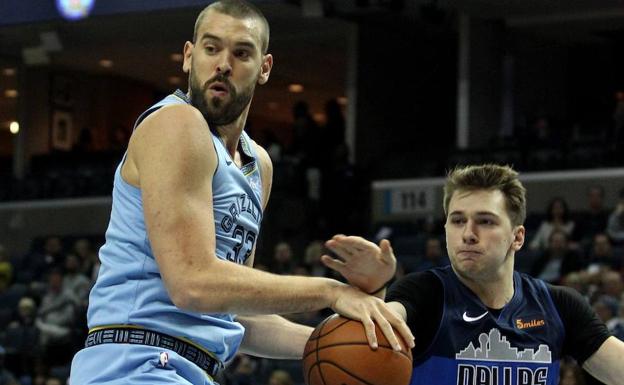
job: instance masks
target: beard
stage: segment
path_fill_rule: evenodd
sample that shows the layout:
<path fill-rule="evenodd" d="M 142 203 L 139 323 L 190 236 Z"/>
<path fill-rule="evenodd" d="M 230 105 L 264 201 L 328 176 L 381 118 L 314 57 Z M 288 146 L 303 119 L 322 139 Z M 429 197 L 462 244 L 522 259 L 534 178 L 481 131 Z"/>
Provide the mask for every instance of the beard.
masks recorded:
<path fill-rule="evenodd" d="M 246 107 L 252 99 L 255 87 L 255 81 L 248 86 L 237 92 L 227 76 L 219 74 L 205 82 L 203 87 L 195 76 L 191 69 L 189 83 L 190 81 L 191 104 L 200 111 L 211 128 L 226 125 L 231 123 L 238 119 Z M 213 82 L 220 82 L 228 89 L 229 100 L 225 100 L 218 97 L 206 98 L 206 92 Z"/>

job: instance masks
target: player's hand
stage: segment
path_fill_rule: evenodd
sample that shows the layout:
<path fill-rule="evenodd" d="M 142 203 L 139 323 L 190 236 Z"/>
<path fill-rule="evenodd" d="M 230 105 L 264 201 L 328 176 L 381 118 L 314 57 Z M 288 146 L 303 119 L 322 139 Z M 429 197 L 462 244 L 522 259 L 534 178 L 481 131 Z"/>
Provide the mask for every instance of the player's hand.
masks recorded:
<path fill-rule="evenodd" d="M 377 349 L 378 343 L 375 331 L 375 322 L 395 351 L 400 351 L 401 349 L 398 338 L 395 334 L 393 328 L 397 330 L 409 348 L 414 348 L 414 337 L 409 328 L 401 316 L 392 309 L 381 299 L 367 294 L 356 288 L 349 285 L 343 285 L 336 290 L 335 298 L 331 307 L 336 312 L 346 317 L 360 321 L 364 325 L 365 331 L 369 344 L 372 349 Z"/>
<path fill-rule="evenodd" d="M 320 258 L 326 266 L 340 273 L 350 284 L 359 288 L 363 291 L 369 293 L 380 288 L 386 283 L 392 279 L 396 270 L 396 259 L 393 253 L 389 240 L 382 240 L 378 246 L 372 242 L 360 237 L 356 236 L 335 235 L 332 239 L 327 241 L 325 245 L 341 259 L 333 258 L 328 255 L 324 255 Z"/>

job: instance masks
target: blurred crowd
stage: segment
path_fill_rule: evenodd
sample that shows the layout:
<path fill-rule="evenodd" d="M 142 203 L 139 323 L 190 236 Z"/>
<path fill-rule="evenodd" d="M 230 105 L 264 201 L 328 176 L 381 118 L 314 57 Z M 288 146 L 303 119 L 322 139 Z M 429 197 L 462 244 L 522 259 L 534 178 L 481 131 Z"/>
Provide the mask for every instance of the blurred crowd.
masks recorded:
<path fill-rule="evenodd" d="M 256 268 L 279 274 L 337 277 L 319 261 L 325 252 L 324 239 L 336 233 L 361 234 L 376 242 L 383 238 L 391 239 L 398 262 L 397 276 L 448 264 L 442 218 L 426 218 L 415 222 L 380 224 L 370 233 L 369 203 L 367 174 L 350 163 L 341 106 L 336 100 L 327 101 L 323 121 L 315 121 L 306 102 L 298 102 L 293 109 L 293 136 L 287 145 L 267 131 L 254 132 L 253 137 L 266 148 L 274 162 L 274 188 L 257 249 Z M 86 314 L 88 294 L 99 269 L 97 253 L 104 240 L 99 234 L 84 236 L 51 236 L 33 239 L 29 252 L 19 256 L 0 245 L 0 385 L 53 385 L 66 383 L 73 354 L 83 346 L 87 331 Z M 527 238 L 523 248 L 516 256 L 516 269 L 552 283 L 573 287 L 585 297 L 615 336 L 624 340 L 624 189 L 615 207 L 606 207 L 602 186 L 593 186 L 588 190 L 586 208 L 571 213 L 565 200 L 555 196 L 543 213 L 529 215 L 526 222 Z M 83 150 L 57 155 L 53 163 L 49 158 L 33 159 L 32 175 L 18 183 L 0 184 L 0 200 L 51 198 L 110 194 L 112 173 L 120 156 L 118 149 L 100 159 L 89 154 L 90 162 L 75 162 Z M 240 353 L 216 379 L 223 385 L 299 385 L 303 383 L 300 361 L 258 359 Z M 561 369 L 561 385 L 591 385 L 574 362 L 565 361 Z M 319 311 L 287 316 L 294 321 L 312 326 L 319 324 L 331 312 Z"/>
<path fill-rule="evenodd" d="M 97 250 L 104 240 L 97 237 L 50 237 L 34 240 L 30 253 L 18 257 L 0 245 L 0 363 L 0 384 L 34 384 L 47 385 L 65 382 L 69 374 L 69 366 L 73 353 L 82 347 L 86 333 L 86 309 L 89 290 L 98 272 Z M 624 189 L 617 207 L 604 207 L 604 192 L 600 186 L 594 186 L 587 192 L 587 208 L 581 212 L 570 213 L 564 200 L 555 196 L 544 213 L 527 217 L 527 241 L 523 250 L 516 255 L 516 269 L 553 283 L 572 287 L 583 295 L 615 336 L 624 340 Z M 442 219 L 429 219 L 417 223 L 380 226 L 370 239 L 388 238 L 392 240 L 398 263 L 397 276 L 448 264 L 444 242 Z M 217 380 L 223 385 L 302 385 L 301 363 L 297 361 L 261 359 L 239 354 Z M 321 255 L 328 253 L 322 240 L 309 241 L 304 247 L 297 247 L 287 240 L 280 240 L 272 246 L 271 253 L 258 256 L 256 267 L 278 274 L 338 277 L 321 263 Z M 564 361 L 562 368 L 561 384 L 590 384 L 573 362 Z M 314 327 L 330 314 L 327 310 L 287 316 L 294 321 Z"/>

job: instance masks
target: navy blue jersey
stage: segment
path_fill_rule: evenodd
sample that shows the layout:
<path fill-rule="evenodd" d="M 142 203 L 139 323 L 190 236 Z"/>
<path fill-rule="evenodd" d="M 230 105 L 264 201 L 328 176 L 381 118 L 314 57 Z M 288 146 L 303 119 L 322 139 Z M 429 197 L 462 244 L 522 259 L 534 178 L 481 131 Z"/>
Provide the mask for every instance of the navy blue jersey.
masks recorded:
<path fill-rule="evenodd" d="M 565 328 L 545 282 L 514 272 L 514 295 L 508 304 L 499 311 L 488 309 L 475 294 L 459 280 L 450 266 L 431 270 L 442 283 L 444 294 L 443 309 L 436 332 L 423 354 L 415 357 L 411 385 L 429 384 L 446 385 L 558 385 L 559 367 L 565 336 Z M 435 313 L 436 309 L 411 308 L 408 303 L 408 317 L 427 317 L 427 311 Z"/>

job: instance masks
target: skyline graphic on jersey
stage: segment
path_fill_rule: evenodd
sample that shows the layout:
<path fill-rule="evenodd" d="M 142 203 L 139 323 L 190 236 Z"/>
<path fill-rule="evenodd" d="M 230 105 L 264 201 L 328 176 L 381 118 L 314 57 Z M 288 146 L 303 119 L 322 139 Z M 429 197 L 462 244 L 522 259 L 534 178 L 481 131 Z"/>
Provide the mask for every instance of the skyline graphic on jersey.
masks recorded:
<path fill-rule="evenodd" d="M 476 349 L 471 341 L 465 349 L 456 354 L 456 359 L 461 360 L 501 361 L 514 362 L 552 363 L 552 357 L 548 345 L 542 344 L 539 345 L 537 352 L 533 349 L 529 348 L 522 350 L 512 346 L 505 336 L 502 336 L 498 329 L 494 328 L 488 333 L 481 333 L 479 336 L 480 347 Z"/>

